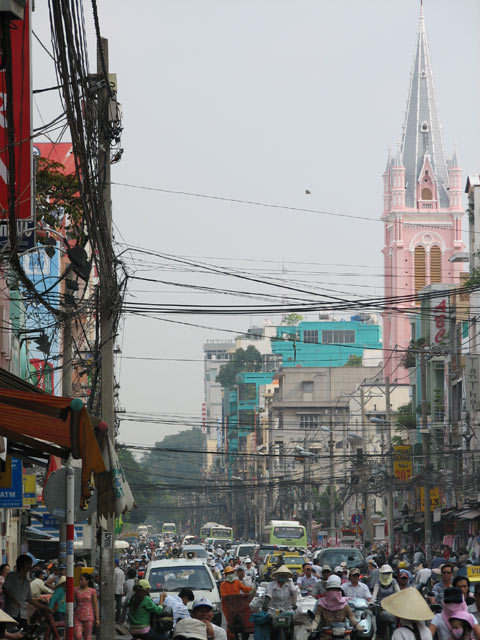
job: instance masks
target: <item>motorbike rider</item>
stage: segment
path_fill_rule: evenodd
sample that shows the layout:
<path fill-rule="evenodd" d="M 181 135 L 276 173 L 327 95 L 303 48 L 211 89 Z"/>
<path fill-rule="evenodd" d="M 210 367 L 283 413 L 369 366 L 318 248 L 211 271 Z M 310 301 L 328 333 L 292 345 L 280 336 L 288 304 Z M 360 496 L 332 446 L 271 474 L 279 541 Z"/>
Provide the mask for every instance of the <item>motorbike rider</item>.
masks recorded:
<path fill-rule="evenodd" d="M 384 598 L 382 605 L 386 612 L 396 618 L 397 626 L 392 635 L 392 640 L 431 640 L 431 635 L 428 628 L 425 623 L 434 615 L 428 605 L 420 594 L 419 591 L 413 588 L 408 588 Z"/>
<path fill-rule="evenodd" d="M 328 565 L 324 565 L 322 568 L 321 580 L 318 581 L 312 589 L 312 596 L 317 597 L 322 597 L 326 592 L 326 585 L 329 578 L 332 573 L 331 567 Z"/>
<path fill-rule="evenodd" d="M 352 626 L 357 630 L 362 631 L 363 629 L 359 622 L 355 617 L 350 607 L 347 603 L 347 598 L 343 595 L 341 579 L 336 575 L 331 575 L 327 582 L 326 589 L 326 593 L 323 598 L 319 598 L 315 607 L 315 622 L 314 629 L 329 627 L 336 622 L 344 622 L 348 618 Z"/>
<path fill-rule="evenodd" d="M 465 603 L 461 589 L 454 587 L 448 587 L 444 589 L 443 600 L 443 608 L 441 613 L 437 613 L 430 622 L 430 630 L 433 638 L 436 634 L 437 640 L 451 640 L 453 636 L 450 618 L 454 617 L 458 614 L 468 612 L 466 603 Z M 480 625 L 474 623 L 473 628 L 476 638 L 480 638 Z"/>
<path fill-rule="evenodd" d="M 318 582 L 318 578 L 312 574 L 312 567 L 310 563 L 305 563 L 302 565 L 303 575 L 299 576 L 297 580 L 297 584 L 302 592 L 306 592 L 310 593 L 314 585 Z"/>
<path fill-rule="evenodd" d="M 360 569 L 356 568 L 351 568 L 349 576 L 351 579 L 342 586 L 345 596 L 352 598 L 358 597 L 363 598 L 369 602 L 372 600 L 372 595 L 367 585 L 361 582 L 360 581 Z"/>
<path fill-rule="evenodd" d="M 379 574 L 379 582 L 375 585 L 372 596 L 373 600 L 376 604 L 382 604 L 383 599 L 399 591 L 399 585 L 393 577 L 393 571 L 391 565 L 385 564 L 380 567 Z M 386 630 L 389 625 L 393 625 L 394 621 L 390 614 L 380 610 L 377 614 L 377 632 L 382 638 L 387 636 Z"/>
<path fill-rule="evenodd" d="M 475 583 L 473 596 L 474 598 L 474 604 L 467 606 L 467 610 L 474 615 L 476 619 L 480 622 L 480 583 Z"/>
<path fill-rule="evenodd" d="M 375 560 L 372 558 L 368 560 L 368 576 L 367 583 L 371 591 L 379 581 L 379 570 Z"/>
<path fill-rule="evenodd" d="M 405 590 L 403 589 L 409 588 L 410 584 L 409 583 L 409 577 L 408 572 L 402 569 L 400 569 L 397 575 L 397 579 L 399 586 L 400 590 Z"/>
<path fill-rule="evenodd" d="M 445 563 L 440 567 L 441 575 L 441 580 L 435 584 L 432 590 L 432 595 L 430 599 L 432 604 L 436 603 L 441 604 L 443 603 L 444 593 L 445 589 L 452 587 L 453 575 L 454 566 L 450 563 Z"/>
<path fill-rule="evenodd" d="M 252 562 L 251 558 L 247 557 L 244 561 L 245 571 L 245 577 L 249 577 L 252 583 L 255 581 L 257 575 L 257 571 L 255 567 Z"/>
<path fill-rule="evenodd" d="M 266 587 L 264 601 L 262 610 L 267 612 L 269 607 L 283 611 L 291 609 L 295 607 L 297 594 L 295 586 L 292 579 L 292 572 L 284 564 L 272 573 L 273 581 L 268 583 Z"/>

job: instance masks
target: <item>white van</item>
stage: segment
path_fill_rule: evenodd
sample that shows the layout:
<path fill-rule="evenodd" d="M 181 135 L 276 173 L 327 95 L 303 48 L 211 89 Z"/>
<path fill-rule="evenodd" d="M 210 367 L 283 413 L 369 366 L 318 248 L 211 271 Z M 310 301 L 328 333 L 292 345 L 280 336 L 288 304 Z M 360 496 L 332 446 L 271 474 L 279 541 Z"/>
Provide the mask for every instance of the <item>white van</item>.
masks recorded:
<path fill-rule="evenodd" d="M 213 575 L 204 560 L 196 558 L 189 559 L 184 557 L 150 561 L 148 565 L 145 577 L 151 585 L 151 594 L 153 599 L 162 592 L 177 595 L 180 590 L 185 587 L 192 589 L 195 599 L 206 598 L 212 602 L 214 610 L 213 623 L 221 627 L 222 615 L 219 591 Z M 191 608 L 192 603 L 188 603 L 188 608 Z"/>

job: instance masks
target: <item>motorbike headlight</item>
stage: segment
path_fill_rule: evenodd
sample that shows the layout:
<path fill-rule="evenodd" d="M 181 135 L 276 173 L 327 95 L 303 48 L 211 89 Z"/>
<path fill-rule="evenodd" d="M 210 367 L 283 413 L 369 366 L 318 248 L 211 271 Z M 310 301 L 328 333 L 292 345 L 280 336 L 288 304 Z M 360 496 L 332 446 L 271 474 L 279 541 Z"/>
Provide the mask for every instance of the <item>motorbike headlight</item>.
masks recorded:
<path fill-rule="evenodd" d="M 332 630 L 332 634 L 334 637 L 337 636 L 344 636 L 345 634 L 345 629 L 339 628 L 333 628 Z"/>

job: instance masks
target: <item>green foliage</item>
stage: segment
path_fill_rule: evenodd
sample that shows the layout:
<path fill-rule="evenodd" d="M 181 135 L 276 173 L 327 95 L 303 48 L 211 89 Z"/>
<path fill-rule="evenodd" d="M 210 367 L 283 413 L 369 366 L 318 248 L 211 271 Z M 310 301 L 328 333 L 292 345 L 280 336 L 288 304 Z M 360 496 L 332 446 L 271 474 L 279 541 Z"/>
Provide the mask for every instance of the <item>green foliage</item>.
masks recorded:
<path fill-rule="evenodd" d="M 83 208 L 79 190 L 79 183 L 76 174 L 65 174 L 63 164 L 38 156 L 36 164 L 36 213 L 37 221 L 43 222 L 48 226 L 54 229 L 60 229 L 66 215 L 68 222 L 68 231 L 73 232 L 75 228 L 79 229 L 83 214 Z"/>
<path fill-rule="evenodd" d="M 262 357 L 260 353 L 254 346 L 250 345 L 246 350 L 242 348 L 237 349 L 232 360 L 226 364 L 221 366 L 220 370 L 216 378 L 216 382 L 220 383 L 225 388 L 234 386 L 237 374 L 244 372 L 252 372 L 261 371 L 262 365 Z"/>
<path fill-rule="evenodd" d="M 200 428 L 195 427 L 189 430 L 185 430 L 173 435 L 166 436 L 160 441 L 156 443 L 154 448 L 143 457 L 143 468 L 153 470 L 152 473 L 161 475 L 161 479 L 166 485 L 179 486 L 186 485 L 190 486 L 203 477 L 202 469 L 205 463 L 205 454 L 196 452 L 206 450 L 206 439 Z M 178 449 L 182 452 L 163 451 L 161 449 Z"/>
<path fill-rule="evenodd" d="M 133 493 L 137 507 L 124 517 L 124 522 L 130 522 L 134 524 L 139 524 L 145 521 L 154 495 L 154 489 L 150 486 L 151 480 L 141 464 L 137 461 L 129 450 L 122 448 L 117 451 L 117 453 L 127 480 Z"/>
<path fill-rule="evenodd" d="M 322 521 L 325 522 L 329 522 L 330 516 L 330 492 L 333 488 L 329 485 L 324 491 L 320 492 L 317 488 L 313 487 L 314 503 L 314 511 L 313 515 L 315 520 L 318 522 Z M 333 487 L 335 493 L 334 498 L 335 510 L 338 511 L 341 507 L 341 502 L 338 494 Z"/>
<path fill-rule="evenodd" d="M 348 361 L 342 366 L 349 367 L 357 367 L 362 366 L 363 361 L 362 356 L 351 354 L 352 355 L 349 355 Z"/>
<path fill-rule="evenodd" d="M 303 321 L 305 317 L 300 314 L 293 312 L 284 316 L 283 317 L 281 324 L 284 325 L 291 326 L 295 326 L 299 324 L 299 322 Z"/>
<path fill-rule="evenodd" d="M 411 401 L 410 403 L 403 405 L 398 408 L 397 417 L 397 422 L 403 426 L 410 429 L 416 428 L 416 417 L 413 409 Z"/>
<path fill-rule="evenodd" d="M 462 285 L 464 287 L 478 287 L 480 284 L 480 269 L 478 268 L 472 268 L 470 272 L 470 274 L 469 278 L 464 281 Z"/>

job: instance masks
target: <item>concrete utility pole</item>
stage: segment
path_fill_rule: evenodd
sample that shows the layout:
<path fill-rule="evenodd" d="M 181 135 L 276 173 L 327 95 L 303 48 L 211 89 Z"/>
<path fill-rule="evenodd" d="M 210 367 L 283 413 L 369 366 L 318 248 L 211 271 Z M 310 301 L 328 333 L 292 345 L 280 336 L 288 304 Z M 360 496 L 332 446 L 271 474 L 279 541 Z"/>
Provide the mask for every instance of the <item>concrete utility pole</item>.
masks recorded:
<path fill-rule="evenodd" d="M 367 472 L 366 459 L 363 459 L 363 463 L 360 470 L 362 477 L 363 498 L 364 506 L 364 542 L 368 541 L 372 542 L 370 507 L 368 491 Z M 368 430 L 365 406 L 365 398 L 363 386 L 361 386 L 360 389 L 361 416 L 362 434 L 362 454 L 368 453 Z"/>
<path fill-rule="evenodd" d="M 101 302 L 100 309 L 101 357 L 101 417 L 108 425 L 108 434 L 113 443 L 115 434 L 114 387 L 114 343 L 114 336 L 113 313 L 108 275 L 105 271 L 109 266 L 105 265 L 99 274 Z M 100 590 L 100 640 L 110 640 L 115 636 L 114 618 L 115 610 L 114 587 L 114 516 L 109 516 L 107 520 L 107 527 L 101 531 L 100 566 L 101 581 Z M 100 182 L 104 185 L 103 194 L 103 200 L 105 216 L 105 222 L 110 238 L 112 233 L 110 153 L 110 140 L 108 136 L 108 129 L 104 120 L 106 113 L 100 110 L 99 115 L 100 120 L 99 135 L 99 154 L 98 163 L 100 175 Z M 108 74 L 109 70 L 108 40 L 101 37 L 97 51 L 97 73 L 100 78 L 106 72 L 106 82 L 109 82 Z M 109 88 L 105 86 L 100 90 L 99 102 L 104 105 L 109 99 Z"/>
<path fill-rule="evenodd" d="M 428 567 L 432 558 L 432 521 L 431 510 L 429 474 L 430 454 L 430 432 L 428 426 L 427 386 L 425 350 L 423 346 L 420 356 L 421 375 L 422 415 L 421 428 L 423 451 L 423 459 L 422 472 L 424 476 L 424 483 L 423 487 L 424 493 L 424 520 L 425 542 L 425 554 Z"/>
<path fill-rule="evenodd" d="M 388 470 L 387 475 L 387 516 L 388 538 L 389 554 L 394 554 L 394 532 L 393 497 L 394 470 L 393 459 L 392 430 L 391 419 L 390 396 L 390 381 L 388 375 L 385 379 L 386 426 L 388 430 L 387 435 L 387 462 L 386 469 Z"/>
<path fill-rule="evenodd" d="M 330 474 L 331 478 L 330 491 L 330 535 L 332 539 L 335 534 L 336 528 L 335 498 L 334 461 L 334 450 L 333 427 L 333 408 L 330 411 L 330 421 L 329 430 L 330 434 L 329 439 L 330 463 Z"/>

